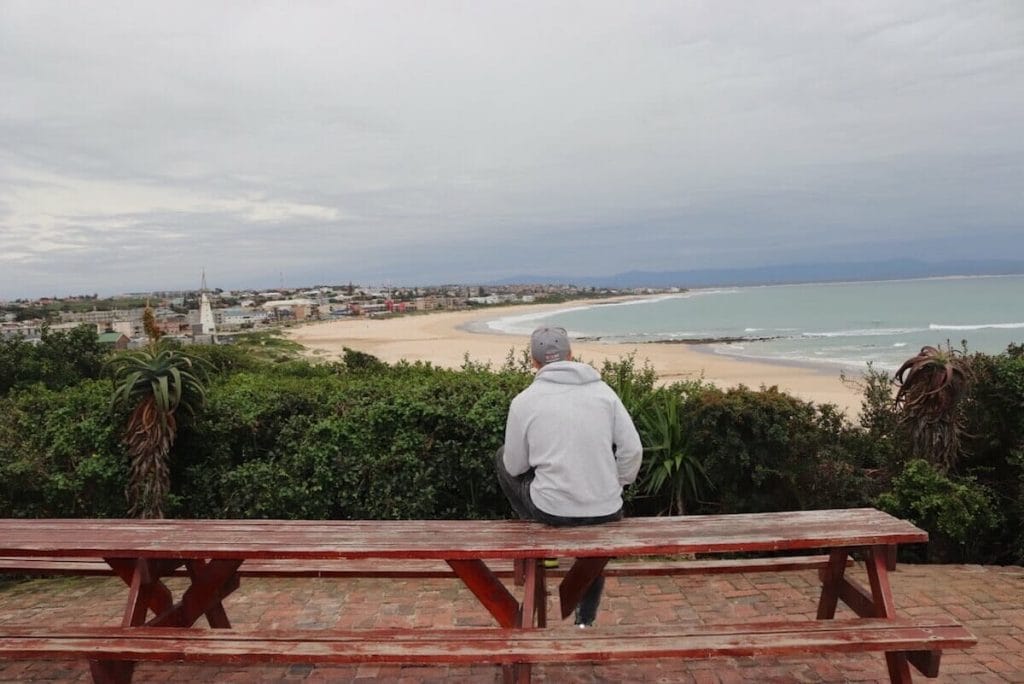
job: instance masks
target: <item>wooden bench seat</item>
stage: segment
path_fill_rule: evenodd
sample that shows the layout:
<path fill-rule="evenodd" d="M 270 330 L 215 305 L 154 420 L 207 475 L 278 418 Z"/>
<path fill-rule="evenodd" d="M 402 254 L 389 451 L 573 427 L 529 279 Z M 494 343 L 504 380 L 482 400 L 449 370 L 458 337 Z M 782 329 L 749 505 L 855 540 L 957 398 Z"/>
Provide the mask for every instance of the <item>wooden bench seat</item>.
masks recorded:
<path fill-rule="evenodd" d="M 239 569 L 239 575 L 251 577 L 396 578 L 445 578 L 455 576 L 452 570 L 444 561 L 412 560 L 398 562 L 376 559 L 349 559 L 345 560 L 289 562 L 270 560 L 248 560 Z M 822 569 L 828 565 L 828 555 L 760 558 L 697 560 L 611 561 L 604 570 L 605 576 L 658 576 L 804 570 Z M 110 576 L 115 573 L 102 559 L 9 557 L 0 559 L 0 574 L 100 576 Z M 511 577 L 513 573 L 510 563 L 491 563 L 492 569 L 500 577 Z M 566 562 L 561 567 L 547 570 L 549 575 L 563 575 L 570 563 Z M 183 567 L 173 573 L 178 576 L 185 576 L 188 572 Z"/>
<path fill-rule="evenodd" d="M 630 660 L 660 658 L 701 659 L 720 656 L 794 655 L 825 652 L 896 651 L 908 652 L 969 647 L 977 642 L 973 635 L 950 619 L 901 619 L 815 620 L 694 626 L 655 625 L 598 627 L 591 630 L 560 628 L 541 630 L 513 630 L 497 628 L 475 628 L 419 630 L 389 629 L 346 631 L 320 630 L 262 630 L 258 631 L 104 627 L 67 629 L 48 627 L 0 626 L 0 657 L 22 659 L 86 659 L 109 661 L 164 661 L 254 663 L 498 664 Z"/>

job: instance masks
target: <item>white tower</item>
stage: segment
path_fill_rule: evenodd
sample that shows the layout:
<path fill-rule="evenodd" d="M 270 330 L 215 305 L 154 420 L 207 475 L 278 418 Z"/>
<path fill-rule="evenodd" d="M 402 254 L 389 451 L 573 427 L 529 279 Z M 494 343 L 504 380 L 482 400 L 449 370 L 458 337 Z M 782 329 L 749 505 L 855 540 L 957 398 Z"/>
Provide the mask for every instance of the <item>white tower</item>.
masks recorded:
<path fill-rule="evenodd" d="M 207 292 L 207 287 L 205 275 L 205 269 L 202 276 L 200 304 L 200 318 L 201 334 L 215 336 L 216 332 L 214 316 Z"/>

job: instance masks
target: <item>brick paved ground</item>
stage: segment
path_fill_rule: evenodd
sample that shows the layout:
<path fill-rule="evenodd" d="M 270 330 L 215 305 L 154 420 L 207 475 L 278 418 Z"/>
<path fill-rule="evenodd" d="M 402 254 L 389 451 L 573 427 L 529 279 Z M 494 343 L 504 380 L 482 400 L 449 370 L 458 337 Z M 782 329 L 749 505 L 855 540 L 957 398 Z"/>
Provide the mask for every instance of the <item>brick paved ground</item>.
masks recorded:
<path fill-rule="evenodd" d="M 490 618 L 456 580 L 247 580 L 225 603 L 235 626 L 326 628 L 437 625 L 490 625 Z M 974 650 L 944 653 L 940 682 L 1024 682 L 1024 567 L 903 566 L 891 577 L 899 611 L 910 616 L 953 615 L 980 638 Z M 782 616 L 813 618 L 818 591 L 816 573 L 804 572 L 698 577 L 609 579 L 599 624 L 664 622 L 728 622 L 764 620 Z M 706 661 L 642 661 L 633 663 L 535 667 L 535 682 L 887 682 L 883 656 L 876 654 L 825 657 L 725 658 Z M 138 667 L 135 682 L 370 682 L 500 682 L 500 673 L 495 667 L 237 667 L 143 664 Z M 118 624 L 126 592 L 121 582 L 111 579 L 67 578 L 28 581 L 0 587 L 0 623 Z M 0 661 L 0 682 L 90 681 L 84 662 L 34 661 Z M 850 571 L 866 583 L 862 569 Z"/>

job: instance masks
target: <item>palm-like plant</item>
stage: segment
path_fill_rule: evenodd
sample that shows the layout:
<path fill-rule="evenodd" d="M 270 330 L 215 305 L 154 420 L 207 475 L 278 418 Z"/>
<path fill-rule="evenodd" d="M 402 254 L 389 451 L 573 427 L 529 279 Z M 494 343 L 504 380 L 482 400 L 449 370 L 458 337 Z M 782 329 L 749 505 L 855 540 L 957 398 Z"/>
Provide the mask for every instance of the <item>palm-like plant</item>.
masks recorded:
<path fill-rule="evenodd" d="M 960 449 L 960 438 L 964 428 L 960 401 L 968 390 L 972 376 L 969 361 L 962 352 L 947 345 L 946 348 L 926 346 L 915 356 L 905 362 L 894 375 L 894 381 L 899 386 L 894 403 L 901 414 L 900 420 L 909 430 L 914 455 L 924 458 L 945 472 L 954 469 Z"/>
<path fill-rule="evenodd" d="M 122 441 L 127 446 L 130 462 L 129 482 L 126 492 L 131 514 L 146 518 L 161 518 L 170 484 L 168 456 L 177 433 L 179 408 L 192 415 L 205 400 L 205 373 L 200 361 L 174 349 L 159 345 L 154 340 L 148 348 L 116 355 L 110 362 L 115 389 L 111 404 L 113 410 L 128 410 Z"/>
<path fill-rule="evenodd" d="M 697 502 L 702 487 L 710 482 L 699 459 L 693 454 L 681 416 L 682 400 L 679 393 L 670 388 L 653 391 L 639 409 L 639 427 L 645 441 L 644 471 L 641 484 L 646 494 L 662 494 L 666 489 L 670 501 L 666 512 L 670 515 L 686 513 L 687 501 Z"/>

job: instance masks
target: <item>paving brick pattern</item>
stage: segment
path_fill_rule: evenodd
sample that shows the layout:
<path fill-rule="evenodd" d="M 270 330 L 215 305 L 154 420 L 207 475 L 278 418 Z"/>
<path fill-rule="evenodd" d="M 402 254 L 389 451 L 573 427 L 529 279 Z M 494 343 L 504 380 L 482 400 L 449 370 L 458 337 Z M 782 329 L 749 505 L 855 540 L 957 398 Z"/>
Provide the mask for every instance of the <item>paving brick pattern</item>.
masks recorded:
<path fill-rule="evenodd" d="M 488 626 L 494 622 L 456 579 L 378 580 L 244 579 L 240 590 L 226 600 L 226 609 L 236 627 L 362 628 L 428 626 Z M 980 639 L 975 649 L 945 652 L 939 682 L 1024 682 L 1024 567 L 904 566 L 890 576 L 899 612 L 909 616 L 954 616 Z M 813 618 L 819 587 L 814 571 L 784 573 L 647 578 L 609 578 L 597 627 L 602 624 L 687 623 L 720 623 L 769 620 L 781 617 Z M 827 656 L 770 658 L 721 658 L 703 661 L 655 660 L 605 664 L 543 665 L 534 667 L 534 681 L 568 683 L 619 682 L 671 682 L 717 684 L 745 682 L 887 682 L 884 660 L 880 653 Z M 496 682 L 502 680 L 497 667 L 291 666 L 210 666 L 141 663 L 136 670 L 135 682 L 372 682 Z M 0 623 L 118 625 L 127 591 L 118 580 L 98 578 L 38 579 L 0 586 Z M 71 661 L 0 661 L 0 682 L 91 682 L 86 663 Z M 866 584 L 862 567 L 849 571 Z"/>

